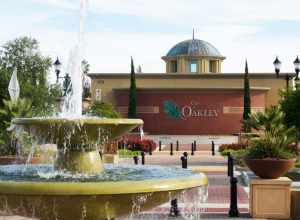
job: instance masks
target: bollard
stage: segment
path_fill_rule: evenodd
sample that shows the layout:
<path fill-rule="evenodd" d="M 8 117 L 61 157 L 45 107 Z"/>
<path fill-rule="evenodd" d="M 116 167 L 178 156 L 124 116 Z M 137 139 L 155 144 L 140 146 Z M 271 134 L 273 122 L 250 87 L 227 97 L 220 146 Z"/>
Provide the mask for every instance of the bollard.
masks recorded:
<path fill-rule="evenodd" d="M 170 155 L 173 155 L 173 143 L 170 143 Z"/>
<path fill-rule="evenodd" d="M 171 206 L 169 216 L 172 217 L 178 217 L 179 215 L 178 204 L 177 199 L 173 199 L 172 201 L 171 199 Z"/>
<path fill-rule="evenodd" d="M 194 151 L 197 151 L 197 147 L 196 140 L 194 142 Z"/>
<path fill-rule="evenodd" d="M 139 160 L 138 156 L 134 156 L 133 158 L 135 166 L 136 165 L 138 165 L 138 160 Z"/>
<path fill-rule="evenodd" d="M 191 148 L 191 155 L 194 155 L 194 143 L 192 143 Z"/>
<path fill-rule="evenodd" d="M 188 154 L 189 153 L 185 152 L 184 152 L 182 157 L 181 155 L 182 168 L 187 169 L 187 166 Z"/>
<path fill-rule="evenodd" d="M 213 140 L 212 143 L 212 155 L 215 156 L 215 144 Z"/>
<path fill-rule="evenodd" d="M 234 164 L 233 158 L 229 153 L 228 156 L 228 164 L 227 169 L 229 178 L 230 177 L 234 177 L 234 174 L 233 167 L 234 169 L 233 165 L 234 167 L 233 162 Z"/>
<path fill-rule="evenodd" d="M 179 151 L 179 141 L 177 139 L 176 144 L 176 151 Z"/>
<path fill-rule="evenodd" d="M 152 148 L 153 147 L 149 146 L 149 155 L 152 155 Z"/>
<path fill-rule="evenodd" d="M 238 217 L 239 215 L 239 213 L 237 205 L 237 178 L 232 176 L 230 179 L 230 185 L 231 183 L 230 190 L 230 206 L 229 213 L 229 217 Z"/>
<path fill-rule="evenodd" d="M 142 165 L 145 165 L 145 152 L 142 151 L 141 154 L 141 159 L 142 161 L 141 160 Z"/>
<path fill-rule="evenodd" d="M 162 149 L 161 146 L 162 148 L 162 143 L 163 142 L 159 141 L 159 151 L 163 150 Z"/>

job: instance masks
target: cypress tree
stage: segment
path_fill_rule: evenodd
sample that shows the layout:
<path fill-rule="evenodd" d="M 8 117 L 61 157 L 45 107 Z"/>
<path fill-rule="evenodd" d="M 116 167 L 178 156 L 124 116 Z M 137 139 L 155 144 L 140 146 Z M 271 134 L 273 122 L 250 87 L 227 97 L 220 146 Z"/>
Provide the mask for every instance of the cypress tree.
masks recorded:
<path fill-rule="evenodd" d="M 250 117 L 251 113 L 251 101 L 250 86 L 249 77 L 248 68 L 247 59 L 246 61 L 245 67 L 244 82 L 244 102 L 243 121 L 244 126 L 243 128 L 245 133 L 247 133 L 251 132 L 251 129 L 248 124 L 247 121 Z"/>
<path fill-rule="evenodd" d="M 131 66 L 130 83 L 130 90 L 129 97 L 128 114 L 128 118 L 136 118 L 136 87 L 135 70 L 134 65 L 132 57 L 131 58 Z"/>

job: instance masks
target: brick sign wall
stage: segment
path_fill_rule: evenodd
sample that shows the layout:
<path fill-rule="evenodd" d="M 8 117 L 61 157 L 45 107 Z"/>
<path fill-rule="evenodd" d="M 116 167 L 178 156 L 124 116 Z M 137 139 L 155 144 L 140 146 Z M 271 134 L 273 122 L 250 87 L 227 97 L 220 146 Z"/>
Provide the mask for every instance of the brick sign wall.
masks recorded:
<path fill-rule="evenodd" d="M 153 134 L 190 135 L 213 134 L 232 134 L 241 131 L 241 122 L 243 111 L 243 90 L 213 90 L 209 91 L 199 90 L 184 91 L 176 90 L 137 90 L 137 110 L 138 118 L 144 119 L 144 131 Z M 115 90 L 114 93 L 117 103 L 117 108 L 126 118 L 128 106 L 128 90 Z M 264 109 L 265 97 L 265 91 L 252 91 L 252 98 L 251 102 L 252 106 L 252 111 L 261 111 Z"/>

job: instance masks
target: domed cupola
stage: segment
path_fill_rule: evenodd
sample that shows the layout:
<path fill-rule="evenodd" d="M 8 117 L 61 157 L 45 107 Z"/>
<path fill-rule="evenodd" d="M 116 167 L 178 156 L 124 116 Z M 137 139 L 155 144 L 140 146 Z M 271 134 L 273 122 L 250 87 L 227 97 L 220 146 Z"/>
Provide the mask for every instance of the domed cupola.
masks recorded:
<path fill-rule="evenodd" d="M 221 73 L 221 64 L 225 57 L 221 55 L 221 54 L 213 45 L 208 42 L 201 40 L 192 38 L 192 39 L 183 41 L 178 43 L 169 50 L 166 56 L 161 57 L 166 63 L 166 72 L 169 73 Z"/>

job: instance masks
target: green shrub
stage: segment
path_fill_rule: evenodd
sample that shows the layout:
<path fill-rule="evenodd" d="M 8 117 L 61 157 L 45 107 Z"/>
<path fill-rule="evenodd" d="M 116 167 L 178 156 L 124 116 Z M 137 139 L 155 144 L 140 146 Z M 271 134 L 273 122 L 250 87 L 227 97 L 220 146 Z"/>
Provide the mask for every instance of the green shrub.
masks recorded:
<path fill-rule="evenodd" d="M 285 115 L 284 114 L 279 107 L 274 106 L 267 109 L 263 112 L 252 114 L 248 122 L 251 128 L 255 129 L 260 133 L 259 137 L 254 137 L 249 140 L 249 146 L 246 151 L 246 157 L 254 159 L 272 158 L 281 159 L 286 159 L 295 158 L 296 154 L 290 146 L 297 141 L 296 129 L 293 127 L 287 127 L 284 122 Z"/>
<path fill-rule="evenodd" d="M 133 151 L 126 149 L 119 149 L 118 152 L 119 157 L 122 158 L 132 158 L 134 156 L 140 156 L 141 154 L 141 152 L 139 151 Z"/>
<path fill-rule="evenodd" d="M 98 102 L 94 102 L 91 106 L 87 112 L 88 115 L 101 117 L 108 118 L 121 118 L 121 114 L 117 111 L 116 111 L 111 103 Z"/>
<path fill-rule="evenodd" d="M 220 151 L 221 155 L 226 156 L 228 155 L 228 152 L 230 152 L 242 150 L 246 148 L 247 146 L 246 144 L 238 143 L 233 143 L 231 144 L 223 144 L 219 146 L 219 153 Z"/>

